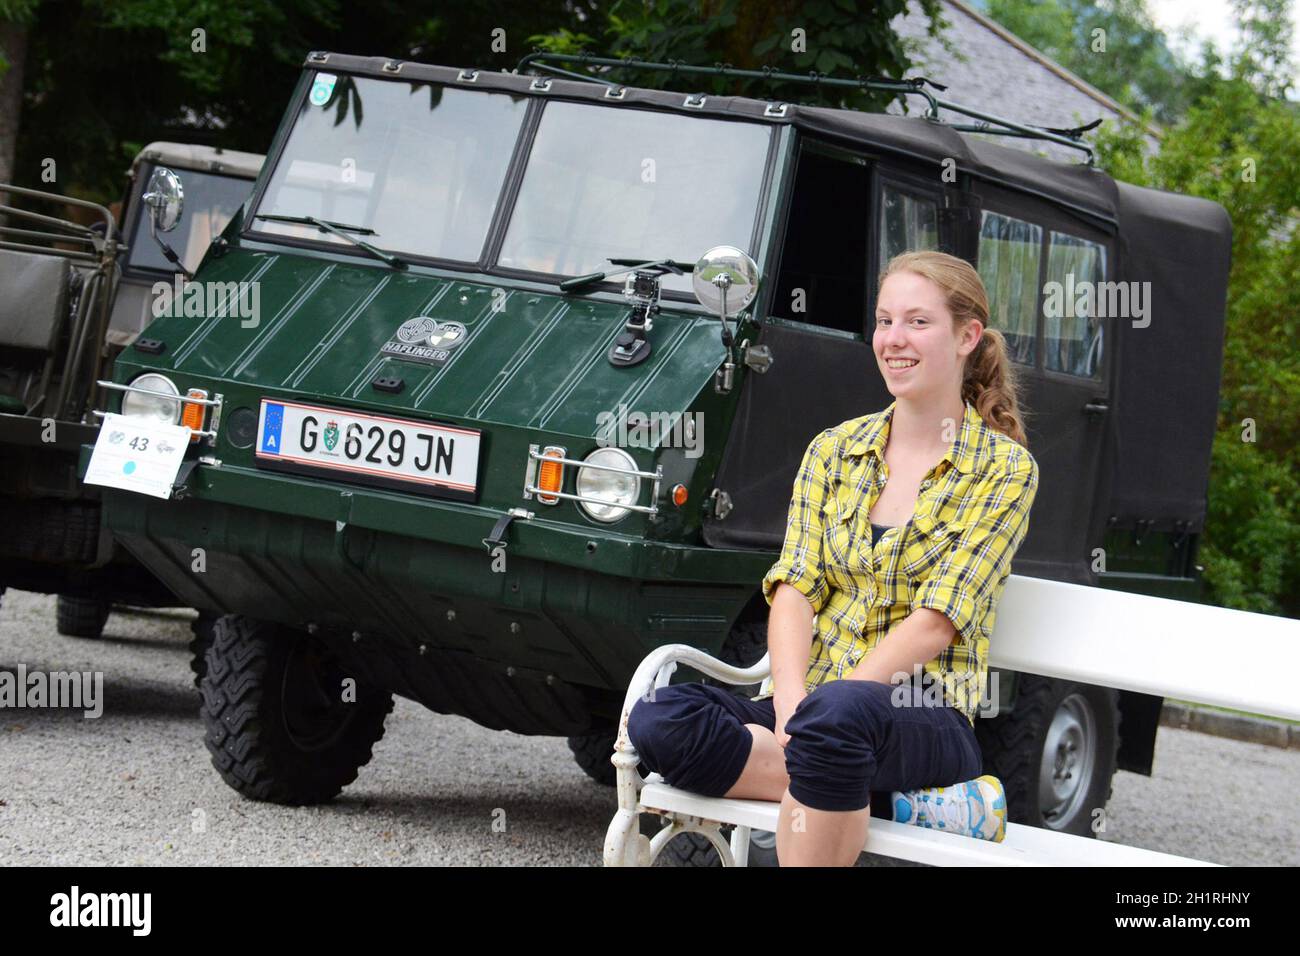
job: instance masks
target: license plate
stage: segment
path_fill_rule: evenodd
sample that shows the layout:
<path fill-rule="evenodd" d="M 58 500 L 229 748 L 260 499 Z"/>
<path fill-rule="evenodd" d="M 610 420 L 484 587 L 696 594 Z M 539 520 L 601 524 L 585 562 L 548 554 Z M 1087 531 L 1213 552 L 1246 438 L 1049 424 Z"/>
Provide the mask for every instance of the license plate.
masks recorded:
<path fill-rule="evenodd" d="M 255 456 L 259 465 L 282 470 L 328 475 L 344 480 L 471 501 L 476 500 L 481 431 L 284 401 L 262 399 Z"/>

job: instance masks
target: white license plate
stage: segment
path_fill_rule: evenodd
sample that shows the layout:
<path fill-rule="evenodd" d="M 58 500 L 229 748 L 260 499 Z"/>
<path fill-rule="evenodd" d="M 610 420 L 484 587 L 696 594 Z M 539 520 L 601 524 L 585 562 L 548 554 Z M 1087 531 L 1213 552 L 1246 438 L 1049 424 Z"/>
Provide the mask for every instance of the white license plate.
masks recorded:
<path fill-rule="evenodd" d="M 341 479 L 407 490 L 424 489 L 426 493 L 472 501 L 476 498 L 481 432 L 475 429 L 435 425 L 384 416 L 263 398 L 260 409 L 256 456 L 259 464 L 283 470 L 334 474 Z"/>

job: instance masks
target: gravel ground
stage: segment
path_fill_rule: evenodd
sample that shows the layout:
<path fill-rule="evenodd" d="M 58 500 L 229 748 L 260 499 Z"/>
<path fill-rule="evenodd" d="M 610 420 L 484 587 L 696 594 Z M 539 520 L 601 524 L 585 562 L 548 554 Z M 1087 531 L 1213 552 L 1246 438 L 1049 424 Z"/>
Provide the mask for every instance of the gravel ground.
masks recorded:
<path fill-rule="evenodd" d="M 114 612 L 100 641 L 65 638 L 55 633 L 53 597 L 8 591 L 0 611 L 0 669 L 101 671 L 104 676 L 104 714 L 85 720 L 79 710 L 0 710 L 0 865 L 241 864 L 599 865 L 604 832 L 615 807 L 614 791 L 590 781 L 576 766 L 564 740 L 486 730 L 463 718 L 442 716 L 399 698 L 370 764 L 341 796 L 325 807 L 291 809 L 245 800 L 220 781 L 204 747 L 186 649 L 191 615 L 186 612 Z M 1287 809 L 1300 781 L 1300 753 L 1161 727 L 1154 778 L 1120 771 L 1116 778 L 1105 839 L 1233 865 L 1300 865 L 1300 821 Z"/>

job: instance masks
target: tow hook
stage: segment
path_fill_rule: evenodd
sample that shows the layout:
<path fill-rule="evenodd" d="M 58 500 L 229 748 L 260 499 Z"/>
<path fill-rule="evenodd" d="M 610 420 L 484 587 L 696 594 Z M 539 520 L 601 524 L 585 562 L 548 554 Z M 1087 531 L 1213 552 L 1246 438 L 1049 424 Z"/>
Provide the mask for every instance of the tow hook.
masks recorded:
<path fill-rule="evenodd" d="M 506 535 L 509 526 L 513 520 L 517 518 L 529 520 L 535 517 L 534 513 L 525 509 L 516 507 L 510 509 L 499 517 L 493 527 L 488 537 L 481 540 L 490 553 L 497 546 L 504 548 L 508 546 Z"/>
<path fill-rule="evenodd" d="M 188 482 L 198 465 L 203 465 L 213 467 L 221 466 L 221 461 L 210 456 L 204 456 L 198 458 L 184 460 L 179 469 L 171 490 L 173 499 L 178 499 L 189 497 Z"/>

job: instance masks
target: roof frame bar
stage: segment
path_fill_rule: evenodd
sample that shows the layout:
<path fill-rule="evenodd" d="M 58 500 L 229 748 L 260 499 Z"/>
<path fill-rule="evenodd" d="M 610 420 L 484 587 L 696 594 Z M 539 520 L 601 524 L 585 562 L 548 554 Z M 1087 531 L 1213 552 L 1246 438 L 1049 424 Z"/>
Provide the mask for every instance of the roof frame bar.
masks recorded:
<path fill-rule="evenodd" d="M 673 59 L 665 63 L 634 58 L 599 57 L 588 53 L 567 54 L 536 50 L 519 60 L 514 72 L 519 73 L 530 67 L 575 79 L 615 87 L 619 85 L 607 79 L 563 69 L 554 63 L 564 63 L 618 69 L 645 69 L 686 75 L 726 76 L 895 93 L 899 96 L 920 96 L 927 101 L 925 119 L 942 123 L 938 110 L 945 109 L 978 121 L 974 124 L 950 125 L 953 130 L 1043 140 L 1084 152 L 1088 167 L 1094 164 L 1093 147 L 1082 140 L 1082 133 L 1096 124 L 1074 130 L 1052 130 L 1027 125 L 986 113 L 938 97 L 925 87 L 943 91 L 947 87 L 924 77 L 893 79 L 885 77 L 862 77 L 848 79 L 810 71 L 807 75 L 786 72 L 767 67 L 757 70 L 736 68 L 728 64 L 716 64 L 712 67 L 691 65 Z"/>

